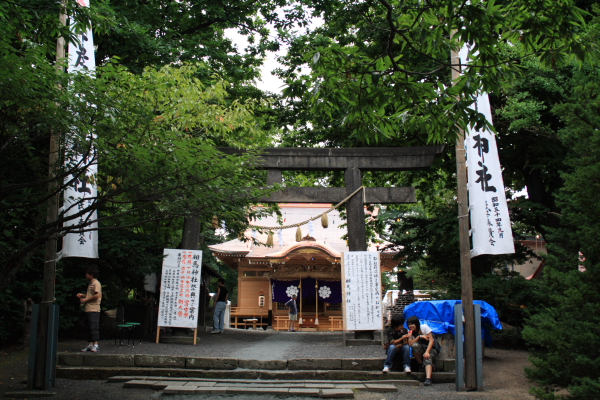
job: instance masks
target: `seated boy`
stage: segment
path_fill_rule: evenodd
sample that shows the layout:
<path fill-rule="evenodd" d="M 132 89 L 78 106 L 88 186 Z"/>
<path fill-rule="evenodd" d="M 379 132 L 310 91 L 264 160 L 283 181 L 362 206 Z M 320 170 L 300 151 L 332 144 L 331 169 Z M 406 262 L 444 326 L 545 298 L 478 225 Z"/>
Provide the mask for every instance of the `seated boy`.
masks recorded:
<path fill-rule="evenodd" d="M 388 373 L 393 364 L 396 353 L 400 347 L 402 349 L 404 372 L 411 373 L 410 364 L 410 348 L 408 344 L 409 334 L 406 328 L 403 327 L 404 319 L 400 316 L 392 316 L 391 326 L 387 328 L 388 342 L 384 345 L 387 355 L 387 357 L 384 363 L 383 373 Z"/>

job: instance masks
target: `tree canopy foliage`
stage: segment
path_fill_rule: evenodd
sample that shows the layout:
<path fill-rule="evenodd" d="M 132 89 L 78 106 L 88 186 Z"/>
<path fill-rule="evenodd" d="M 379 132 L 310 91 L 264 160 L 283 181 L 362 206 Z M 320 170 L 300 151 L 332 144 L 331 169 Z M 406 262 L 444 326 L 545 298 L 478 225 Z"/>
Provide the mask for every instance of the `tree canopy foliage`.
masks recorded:
<path fill-rule="evenodd" d="M 485 124 L 480 114 L 470 109 L 475 93 L 482 90 L 489 92 L 499 88 L 501 83 L 514 77 L 519 69 L 519 60 L 526 55 L 537 55 L 545 65 L 556 64 L 569 59 L 595 56 L 596 44 L 584 40 L 584 12 L 571 1 L 557 3 L 520 1 L 504 2 L 482 1 L 465 1 L 437 2 L 372 0 L 362 1 L 317 1 L 306 1 L 324 21 L 323 27 L 294 39 L 282 74 L 289 86 L 283 92 L 298 108 L 310 110 L 310 127 L 305 124 L 304 136 L 295 135 L 299 141 L 332 145 L 351 142 L 366 145 L 390 145 L 414 142 L 454 142 L 459 128 Z M 458 51 L 464 43 L 470 46 L 472 61 L 455 84 L 450 83 L 451 68 L 461 68 L 450 56 L 451 51 Z M 498 51 L 499 46 L 512 46 L 520 49 L 519 54 Z M 298 67 L 305 64 L 311 67 L 311 74 L 301 74 Z M 303 128 L 299 122 L 295 128 Z"/>
<path fill-rule="evenodd" d="M 219 75 L 219 67 L 201 55 L 189 62 L 176 58 L 153 66 L 151 62 L 123 65 L 113 53 L 92 73 L 64 74 L 64 60 L 55 61 L 56 40 L 60 36 L 75 40 L 69 29 L 60 23 L 59 14 L 64 11 L 77 21 L 79 30 L 93 24 L 96 35 L 101 38 L 118 25 L 124 34 L 126 24 L 121 25 L 110 3 L 98 1 L 91 9 L 79 7 L 75 1 L 67 1 L 63 10 L 55 1 L 35 0 L 27 3 L 7 2 L 0 4 L 0 24 L 3 34 L 0 40 L 0 267 L 0 289 L 19 300 L 39 293 L 20 284 L 10 286 L 16 279 L 39 279 L 43 262 L 40 251 L 48 237 L 60 238 L 68 232 L 90 229 L 91 220 L 87 219 L 68 228 L 63 226 L 66 219 L 84 217 L 92 210 L 99 210 L 99 227 L 104 240 L 118 245 L 117 249 L 100 248 L 106 257 L 108 250 L 122 254 L 133 250 L 126 243 L 145 242 L 160 247 L 175 247 L 179 244 L 182 218 L 200 215 L 209 220 L 215 216 L 230 221 L 231 230 L 246 223 L 250 211 L 248 204 L 265 192 L 257 189 L 259 175 L 253 169 L 255 152 L 233 158 L 218 151 L 216 146 L 231 146 L 252 149 L 270 144 L 272 132 L 260 114 L 269 108 L 269 102 L 253 96 L 232 97 L 232 83 Z M 67 218 L 62 208 L 57 222 L 46 224 L 47 201 L 54 198 L 59 199 L 63 189 L 78 180 L 97 184 L 98 194 L 90 203 L 79 201 L 67 206 L 79 208 L 75 215 Z M 60 154 L 55 165 L 49 165 L 49 143 L 52 136 L 60 137 Z M 121 274 L 119 286 L 137 285 L 145 270 L 137 267 L 134 278 Z M 13 306 L 10 314 L 3 314 L 1 326 L 10 331 L 19 313 Z M 233 66 L 235 55 L 227 62 L 228 52 L 212 48 L 224 65 Z M 90 165 L 98 165 L 98 174 L 91 176 L 87 171 Z M 216 27 L 214 33 L 236 24 L 222 23 Z M 68 272 L 68 279 L 81 279 L 83 274 Z M 141 55 L 142 51 L 131 42 L 130 51 Z M 129 240 L 110 240 L 119 234 Z M 254 11 L 248 7 L 248 18 L 254 18 Z M 9 335 L 2 327 L 0 339 Z M 58 273 L 69 270 L 67 263 Z M 145 35 L 154 35 L 146 26 Z M 147 250 L 145 255 L 153 254 L 154 250 Z M 140 260 L 131 253 L 131 260 Z M 248 72 L 257 66 L 249 65 Z"/>

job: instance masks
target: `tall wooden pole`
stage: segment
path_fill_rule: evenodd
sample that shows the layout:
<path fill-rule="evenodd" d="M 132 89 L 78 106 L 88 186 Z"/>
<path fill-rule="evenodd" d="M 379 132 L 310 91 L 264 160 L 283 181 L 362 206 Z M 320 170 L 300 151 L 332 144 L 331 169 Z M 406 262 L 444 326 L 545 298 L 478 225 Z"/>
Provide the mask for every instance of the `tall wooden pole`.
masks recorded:
<path fill-rule="evenodd" d="M 477 390 L 476 369 L 475 325 L 474 318 L 471 265 L 469 233 L 469 212 L 467 186 L 466 150 L 464 144 L 464 131 L 460 129 L 455 148 L 457 171 L 457 184 L 459 232 L 461 267 L 461 298 L 464 311 L 465 325 L 464 333 L 465 341 L 464 351 L 465 367 L 465 390 Z M 453 67 L 452 72 L 452 80 L 455 82 L 460 76 L 461 66 L 461 60 L 456 52 L 452 52 L 451 59 Z"/>
<path fill-rule="evenodd" d="M 55 235 L 51 235 L 45 242 L 45 249 L 42 290 L 39 326 L 37 339 L 38 343 L 35 366 L 33 387 L 45 389 L 49 389 L 47 375 L 48 367 L 52 369 L 55 367 L 46 365 L 48 359 L 47 354 L 48 350 L 47 341 L 50 331 L 49 317 L 50 306 L 54 303 L 55 289 L 56 267 L 57 239 Z M 58 220 L 58 209 L 59 193 L 57 192 L 56 171 L 59 160 L 60 133 L 52 131 L 50 138 L 48 174 L 49 178 L 49 194 L 56 193 L 49 198 L 47 204 L 47 214 L 46 223 L 48 227 Z M 57 67 L 61 72 L 63 68 L 63 62 L 66 56 L 65 49 L 65 40 L 62 36 L 57 39 Z M 62 11 L 59 17 L 61 25 L 66 26 L 67 16 Z M 65 9 L 63 3 L 61 11 Z"/>

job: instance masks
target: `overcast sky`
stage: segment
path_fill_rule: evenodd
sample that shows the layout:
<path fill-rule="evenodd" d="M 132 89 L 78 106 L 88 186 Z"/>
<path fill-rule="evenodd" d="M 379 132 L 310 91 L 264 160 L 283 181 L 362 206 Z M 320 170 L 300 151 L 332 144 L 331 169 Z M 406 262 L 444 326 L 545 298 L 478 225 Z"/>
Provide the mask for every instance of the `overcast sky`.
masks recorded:
<path fill-rule="evenodd" d="M 261 69 L 261 80 L 256 82 L 259 89 L 275 93 L 281 93 L 283 88 L 284 82 L 270 73 L 281 65 L 276 60 L 277 56 L 285 55 L 287 52 L 287 47 L 282 46 L 282 48 L 276 53 L 268 52 L 267 57 Z M 239 34 L 236 29 L 227 29 L 224 34 L 238 45 L 238 51 L 243 52 L 247 44 L 245 37 Z M 314 18 L 309 27 L 311 30 L 323 24 L 322 18 Z"/>

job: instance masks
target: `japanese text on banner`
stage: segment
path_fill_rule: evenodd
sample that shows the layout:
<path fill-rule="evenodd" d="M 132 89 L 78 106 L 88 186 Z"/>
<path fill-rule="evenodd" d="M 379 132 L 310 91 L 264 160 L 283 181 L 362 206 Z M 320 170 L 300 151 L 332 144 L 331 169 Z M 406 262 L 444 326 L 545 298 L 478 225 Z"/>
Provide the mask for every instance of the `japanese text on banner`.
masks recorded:
<path fill-rule="evenodd" d="M 161 280 L 161 287 L 159 304 L 158 327 L 174 327 L 197 328 L 198 310 L 200 294 L 202 259 L 202 251 L 165 249 Z"/>
<path fill-rule="evenodd" d="M 495 136 L 489 129 L 477 130 L 470 128 L 465 140 L 468 174 L 469 204 L 473 247 L 471 251 L 471 258 L 483 254 L 505 254 L 514 253 L 514 246 L 511 226 L 502 176 Z M 484 115 L 488 121 L 492 122 L 491 110 L 487 93 L 480 93 L 472 107 Z M 459 54 L 462 64 L 467 63 L 469 59 L 469 50 L 466 45 Z"/>
<path fill-rule="evenodd" d="M 347 330 L 377 330 L 382 328 L 380 261 L 378 252 L 343 252 L 344 264 L 344 269 L 343 273 L 344 281 L 344 313 L 345 326 Z"/>
<path fill-rule="evenodd" d="M 66 187 L 64 193 L 64 227 L 77 226 L 76 232 L 67 233 L 63 239 L 62 257 L 75 257 L 98 258 L 97 211 L 93 208 L 97 197 L 97 188 L 95 182 L 95 177 L 97 173 L 97 154 L 93 141 L 94 137 L 91 135 L 84 140 L 68 136 L 64 139 L 67 150 L 65 156 L 65 168 L 74 172 L 65 178 Z M 77 35 L 78 43 L 69 42 L 67 71 L 71 74 L 86 71 L 95 71 L 95 64 L 93 36 L 91 27 L 86 31 Z M 78 0 L 79 5 L 83 7 L 89 7 L 89 0 Z M 71 30 L 76 30 L 72 24 Z"/>

